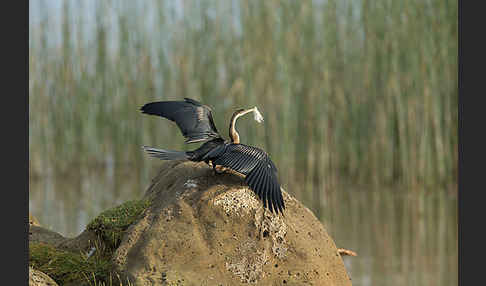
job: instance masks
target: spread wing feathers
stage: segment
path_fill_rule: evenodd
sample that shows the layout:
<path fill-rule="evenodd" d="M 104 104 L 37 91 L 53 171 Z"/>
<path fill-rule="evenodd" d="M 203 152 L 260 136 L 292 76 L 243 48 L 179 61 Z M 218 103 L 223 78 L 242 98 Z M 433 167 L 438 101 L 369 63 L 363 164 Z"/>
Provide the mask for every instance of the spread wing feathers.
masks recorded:
<path fill-rule="evenodd" d="M 194 143 L 220 137 L 220 136 L 214 123 L 211 111 L 209 107 L 189 98 L 184 98 L 184 101 L 161 101 L 148 103 L 141 107 L 142 113 L 161 116 L 175 122 L 178 126 L 186 140 L 185 143 Z"/>
<path fill-rule="evenodd" d="M 248 185 L 258 196 L 262 200 L 264 207 L 268 208 L 273 212 L 282 212 L 285 207 L 277 175 L 277 168 L 264 151 L 258 148 L 242 144 L 229 144 L 224 147 L 218 148 L 207 154 L 208 159 L 212 160 L 213 164 L 229 168 L 246 176 L 245 181 Z"/>
<path fill-rule="evenodd" d="M 143 148 L 147 153 L 153 157 L 159 158 L 163 160 L 177 160 L 188 159 L 189 157 L 188 153 L 187 153 L 183 151 L 177 151 L 161 149 L 154 148 L 146 146 L 143 146 Z"/>

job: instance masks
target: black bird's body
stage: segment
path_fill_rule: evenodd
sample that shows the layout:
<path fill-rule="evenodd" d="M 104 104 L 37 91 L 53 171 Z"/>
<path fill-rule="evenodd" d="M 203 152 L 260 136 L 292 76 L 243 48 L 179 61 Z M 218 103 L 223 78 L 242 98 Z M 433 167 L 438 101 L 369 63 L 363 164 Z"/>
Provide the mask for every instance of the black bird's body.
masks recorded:
<path fill-rule="evenodd" d="M 142 113 L 161 116 L 173 121 L 177 124 L 186 139 L 186 143 L 191 143 L 207 141 L 198 148 L 192 151 L 175 151 L 144 147 L 149 154 L 163 160 L 177 160 L 184 159 L 197 162 L 203 161 L 215 167 L 221 166 L 235 171 L 245 176 L 245 182 L 259 197 L 262 201 L 264 206 L 277 213 L 282 212 L 285 207 L 278 180 L 277 169 L 265 151 L 255 147 L 239 143 L 239 136 L 235 128 L 237 118 L 252 111 L 261 116 L 256 109 L 239 110 L 234 113 L 230 124 L 230 135 L 231 141 L 224 140 L 219 134 L 213 120 L 210 107 L 191 99 L 185 98 L 185 101 L 165 101 L 148 103 L 141 108 Z"/>

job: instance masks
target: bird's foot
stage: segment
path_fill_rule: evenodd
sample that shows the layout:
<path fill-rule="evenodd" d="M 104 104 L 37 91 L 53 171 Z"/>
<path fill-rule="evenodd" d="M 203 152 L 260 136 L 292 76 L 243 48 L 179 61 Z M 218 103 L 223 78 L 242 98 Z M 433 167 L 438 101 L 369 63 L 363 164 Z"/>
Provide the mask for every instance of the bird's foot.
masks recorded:
<path fill-rule="evenodd" d="M 227 168 L 223 167 L 218 165 L 219 166 L 214 165 L 213 168 L 215 174 L 222 174 L 226 172 Z"/>

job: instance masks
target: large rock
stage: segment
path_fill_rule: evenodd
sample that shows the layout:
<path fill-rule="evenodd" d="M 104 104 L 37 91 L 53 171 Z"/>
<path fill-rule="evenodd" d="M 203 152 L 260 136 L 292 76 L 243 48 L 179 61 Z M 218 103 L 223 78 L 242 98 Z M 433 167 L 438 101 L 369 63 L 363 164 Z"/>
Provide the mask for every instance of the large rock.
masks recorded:
<path fill-rule="evenodd" d="M 275 215 L 264 209 L 253 191 L 249 190 L 240 176 L 233 174 L 214 175 L 212 170 L 204 163 L 174 161 L 165 163 L 144 196 L 153 202 L 145 211 L 139 221 L 131 225 L 114 255 L 113 260 L 117 272 L 136 285 L 237 285 L 251 283 L 262 285 L 351 285 L 342 260 L 334 243 L 324 228 L 311 211 L 283 190 L 286 209 L 283 216 Z"/>

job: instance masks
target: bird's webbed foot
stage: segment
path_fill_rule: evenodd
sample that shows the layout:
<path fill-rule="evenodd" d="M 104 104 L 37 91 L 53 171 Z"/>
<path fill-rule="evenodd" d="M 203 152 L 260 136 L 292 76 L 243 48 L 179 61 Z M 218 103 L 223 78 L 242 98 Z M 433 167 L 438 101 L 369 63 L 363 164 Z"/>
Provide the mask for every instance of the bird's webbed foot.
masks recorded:
<path fill-rule="evenodd" d="M 213 168 L 214 174 L 222 174 L 226 172 L 227 168 L 223 167 L 222 166 L 213 164 Z"/>

